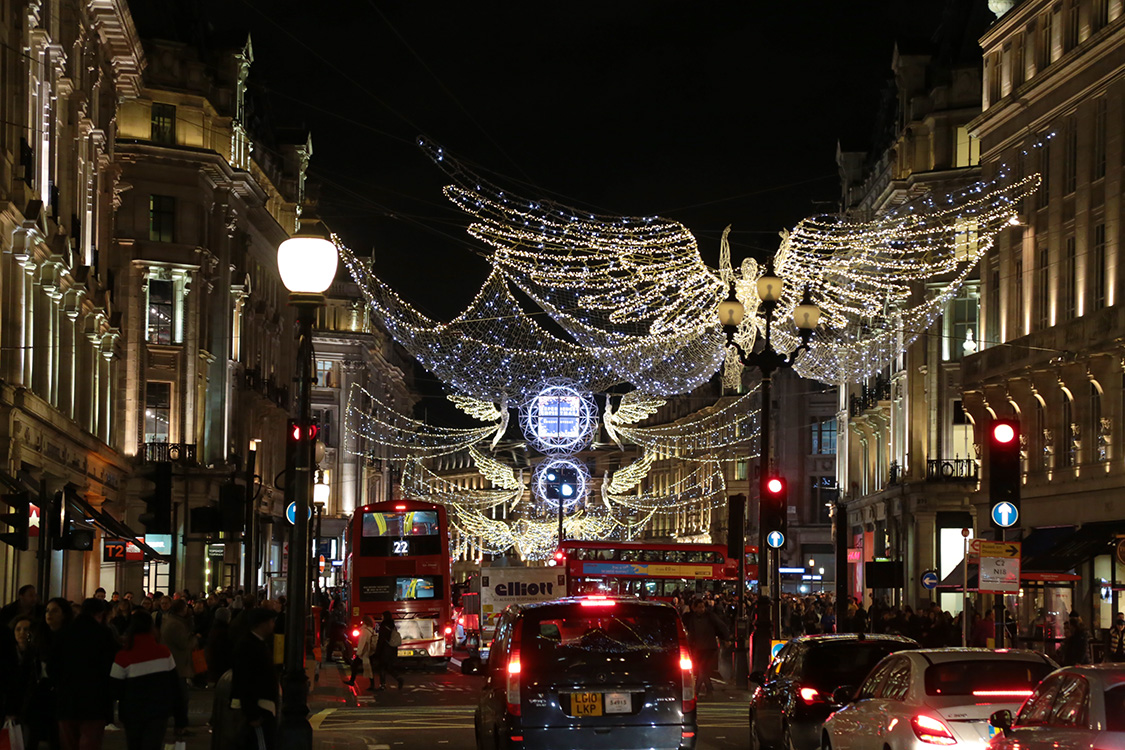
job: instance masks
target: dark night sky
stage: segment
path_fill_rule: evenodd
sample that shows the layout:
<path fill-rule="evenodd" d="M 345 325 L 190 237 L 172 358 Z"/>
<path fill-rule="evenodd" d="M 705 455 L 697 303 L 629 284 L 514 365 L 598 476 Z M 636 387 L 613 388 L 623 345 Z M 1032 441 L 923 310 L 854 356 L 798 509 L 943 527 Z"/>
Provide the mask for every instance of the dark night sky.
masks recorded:
<path fill-rule="evenodd" d="M 447 318 L 469 300 L 485 274 L 482 248 L 463 232 L 468 220 L 441 196 L 444 176 L 413 143 L 423 133 L 506 189 L 612 214 L 659 214 L 681 221 L 696 234 L 705 260 L 715 265 L 722 228 L 731 223 L 734 260 L 775 250 L 778 231 L 813 213 L 833 210 L 838 193 L 834 156 L 838 138 L 865 143 L 889 72 L 894 39 L 928 37 L 942 3 L 938 0 L 840 0 L 711 2 L 703 0 L 623 0 L 471 3 L 398 1 L 197 0 L 197 12 L 209 21 L 217 39 L 244 28 L 252 33 L 256 59 L 250 80 L 273 125 L 309 127 L 314 138 L 311 178 L 322 184 L 321 214 L 354 250 L 375 253 L 377 272 L 424 311 Z M 159 27 L 187 35 L 183 4 L 136 0 L 142 34 Z"/>

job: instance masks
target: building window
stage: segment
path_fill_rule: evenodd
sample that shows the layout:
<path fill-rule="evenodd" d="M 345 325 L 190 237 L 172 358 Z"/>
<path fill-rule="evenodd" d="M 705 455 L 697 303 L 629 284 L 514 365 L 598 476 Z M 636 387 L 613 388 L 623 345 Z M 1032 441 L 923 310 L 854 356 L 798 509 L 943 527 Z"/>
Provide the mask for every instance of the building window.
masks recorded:
<path fill-rule="evenodd" d="M 148 293 L 146 339 L 148 343 L 157 344 L 169 344 L 173 343 L 174 319 L 174 283 L 169 280 L 148 279 Z"/>
<path fill-rule="evenodd" d="M 1094 130 L 1092 164 L 1093 173 L 1091 177 L 1095 180 L 1104 178 L 1106 173 L 1106 149 L 1107 127 L 1107 105 L 1106 100 L 1104 96 L 1097 99 L 1094 109 Z"/>
<path fill-rule="evenodd" d="M 735 472 L 735 480 L 746 480 L 748 477 L 748 459 L 740 459 L 736 461 Z"/>
<path fill-rule="evenodd" d="M 988 73 L 988 81 L 989 99 L 990 105 L 999 101 L 1002 97 L 1002 57 L 1000 53 L 992 55 L 987 67 Z M 956 166 L 963 166 L 959 164 Z"/>
<path fill-rule="evenodd" d="M 1073 49 L 1078 45 L 1079 39 L 1079 4 L 1078 0 L 1071 0 L 1066 9 L 1065 46 L 1065 50 L 1069 51 Z"/>
<path fill-rule="evenodd" d="M 316 382 L 319 387 L 330 388 L 339 388 L 338 379 L 336 375 L 336 363 L 331 360 L 317 360 Z"/>
<path fill-rule="evenodd" d="M 955 166 L 959 168 L 974 166 L 979 165 L 980 155 L 980 143 L 978 139 L 970 134 L 968 128 L 964 126 L 959 126 L 956 130 L 956 161 Z"/>
<path fill-rule="evenodd" d="M 831 524 L 831 508 L 837 500 L 838 492 L 835 476 L 812 476 L 810 480 L 810 491 L 809 495 L 810 505 L 808 518 L 810 523 L 826 525 Z"/>
<path fill-rule="evenodd" d="M 174 145 L 176 141 L 175 136 L 176 106 L 162 103 L 154 103 L 152 107 L 151 120 L 151 141 L 162 144 Z"/>
<path fill-rule="evenodd" d="M 1065 251 L 1064 256 L 1063 279 L 1064 284 L 1063 297 L 1063 314 L 1066 320 L 1077 318 L 1077 279 L 1076 246 L 1075 237 L 1067 237 L 1064 244 Z"/>
<path fill-rule="evenodd" d="M 835 417 L 820 421 L 813 421 L 811 425 L 811 454 L 824 455 L 835 455 L 837 445 L 837 423 Z"/>
<path fill-rule="evenodd" d="M 1105 226 L 1103 222 L 1094 226 L 1093 267 L 1092 281 L 1093 287 L 1091 296 L 1092 310 L 1102 310 L 1106 305 L 1106 277 L 1107 273 L 1106 262 Z"/>
<path fill-rule="evenodd" d="M 994 345 L 1000 343 L 1000 322 L 1001 318 L 1000 293 L 1000 281 L 999 258 L 993 258 L 990 270 L 988 297 L 987 324 L 987 333 L 984 342 L 979 342 L 978 347 L 983 349 L 986 345 Z"/>
<path fill-rule="evenodd" d="M 144 442 L 149 443 L 169 443 L 170 431 L 171 403 L 171 383 L 163 382 L 147 382 L 145 398 L 145 417 Z"/>
<path fill-rule="evenodd" d="M 154 195 L 150 195 L 149 237 L 150 241 L 169 242 L 175 242 L 175 198 L 170 196 Z"/>
<path fill-rule="evenodd" d="M 1073 438 L 1073 432 L 1072 425 L 1073 421 L 1072 404 L 1070 396 L 1064 392 L 1062 402 L 1061 426 L 1059 439 L 1061 443 L 1059 452 L 1061 456 L 1061 466 L 1066 467 L 1073 467 L 1076 462 L 1077 447 Z"/>
<path fill-rule="evenodd" d="M 318 425 L 317 437 L 324 446 L 330 448 L 336 447 L 334 440 L 334 429 L 333 410 L 329 409 L 319 409 L 313 411 L 313 416 Z"/>
<path fill-rule="evenodd" d="M 1077 118 L 1072 115 L 1066 120 L 1064 137 L 1065 141 L 1063 182 L 1065 195 L 1069 195 L 1075 192 L 1077 183 L 1078 132 Z"/>
<path fill-rule="evenodd" d="M 1014 269 L 1013 309 L 1014 315 L 1014 335 L 1009 335 L 1009 338 L 1023 336 L 1025 323 L 1024 318 L 1024 303 L 1023 286 L 1024 276 L 1023 259 L 1018 254 L 1013 263 Z M 1017 253 L 1021 252 L 1017 249 Z"/>
<path fill-rule="evenodd" d="M 1036 269 L 1036 289 L 1038 313 L 1037 318 L 1039 329 L 1047 329 L 1050 325 L 1050 286 L 1049 249 L 1044 245 L 1039 251 L 1039 263 Z"/>
<path fill-rule="evenodd" d="M 957 297 L 949 302 L 947 353 L 946 361 L 958 361 L 967 353 L 975 353 L 977 346 L 975 339 L 980 330 L 978 325 L 980 308 L 978 288 L 966 285 Z"/>
<path fill-rule="evenodd" d="M 1108 8 L 1109 0 L 1092 0 L 1090 23 L 1091 29 L 1094 33 L 1108 25 Z"/>
<path fill-rule="evenodd" d="M 1011 68 L 1011 85 L 1013 91 L 1023 84 L 1025 72 L 1025 55 L 1024 34 L 1016 34 L 1012 45 Z"/>
<path fill-rule="evenodd" d="M 1039 32 L 1037 40 L 1037 66 L 1038 70 L 1045 70 L 1050 64 L 1052 59 L 1053 35 L 1053 11 L 1049 10 L 1039 16 Z"/>
<path fill-rule="evenodd" d="M 1101 391 L 1095 383 L 1090 383 L 1090 425 L 1087 443 L 1093 446 L 1093 457 L 1095 462 L 1102 463 L 1107 460 L 1107 446 L 1104 441 L 1104 437 L 1101 433 L 1102 405 L 1101 400 Z"/>

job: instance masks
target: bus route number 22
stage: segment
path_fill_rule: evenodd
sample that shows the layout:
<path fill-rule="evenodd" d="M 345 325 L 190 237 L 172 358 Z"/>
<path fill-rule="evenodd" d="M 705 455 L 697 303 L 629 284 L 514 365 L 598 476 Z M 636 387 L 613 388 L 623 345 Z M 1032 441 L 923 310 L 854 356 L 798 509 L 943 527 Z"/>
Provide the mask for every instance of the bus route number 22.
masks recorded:
<path fill-rule="evenodd" d="M 393 543 L 393 554 L 398 555 L 409 555 L 409 544 L 407 540 L 395 540 Z"/>

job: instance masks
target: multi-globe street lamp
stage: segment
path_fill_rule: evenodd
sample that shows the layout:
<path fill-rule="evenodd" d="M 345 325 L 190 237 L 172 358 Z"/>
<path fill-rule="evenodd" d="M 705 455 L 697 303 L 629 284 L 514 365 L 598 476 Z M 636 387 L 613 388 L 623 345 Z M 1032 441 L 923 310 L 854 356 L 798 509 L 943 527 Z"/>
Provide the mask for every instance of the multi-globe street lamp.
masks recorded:
<path fill-rule="evenodd" d="M 775 311 L 783 293 L 783 281 L 769 269 L 758 279 L 756 285 L 765 319 L 765 335 L 762 347 L 756 351 L 746 351 L 734 338 L 745 315 L 745 308 L 737 298 L 733 283 L 728 298 L 718 305 L 718 315 L 729 347 L 733 348 L 744 367 L 757 366 L 761 373 L 761 417 L 759 461 L 759 474 L 763 479 L 770 474 L 772 462 L 770 436 L 771 414 L 771 383 L 773 372 L 780 368 L 792 365 L 800 354 L 808 348 L 812 334 L 820 319 L 820 309 L 811 302 L 808 287 L 801 302 L 794 309 L 794 322 L 797 327 L 801 343 L 797 349 L 787 355 L 776 352 L 772 347 L 771 337 Z M 777 582 L 777 556 L 771 560 L 763 515 L 763 498 L 759 497 L 758 529 L 759 593 L 763 598 L 773 595 L 772 638 L 778 637 L 780 591 L 773 592 L 773 584 Z M 741 623 L 744 613 L 744 581 L 742 581 L 737 602 L 736 620 Z M 739 630 L 736 626 L 735 654 L 745 660 L 746 646 L 740 643 Z M 739 684 L 745 679 L 746 665 L 735 663 L 735 670 Z M 728 530 L 740 537 L 740 551 L 745 545 L 745 528 Z"/>
<path fill-rule="evenodd" d="M 314 441 L 308 438 L 311 424 L 311 388 L 315 369 L 312 337 L 316 311 L 324 302 L 324 294 L 335 278 L 338 261 L 337 250 L 320 221 L 302 220 L 297 233 L 279 245 L 277 255 L 278 267 L 283 283 L 290 292 L 289 301 L 296 310 L 298 327 L 296 372 L 297 388 L 297 418 L 303 438 L 298 441 L 294 459 L 292 496 L 295 504 L 295 519 L 288 565 L 282 705 L 278 744 L 282 750 L 312 747 L 312 727 L 308 720 L 308 682 L 304 662 L 309 586 L 309 512 L 313 499 Z"/>

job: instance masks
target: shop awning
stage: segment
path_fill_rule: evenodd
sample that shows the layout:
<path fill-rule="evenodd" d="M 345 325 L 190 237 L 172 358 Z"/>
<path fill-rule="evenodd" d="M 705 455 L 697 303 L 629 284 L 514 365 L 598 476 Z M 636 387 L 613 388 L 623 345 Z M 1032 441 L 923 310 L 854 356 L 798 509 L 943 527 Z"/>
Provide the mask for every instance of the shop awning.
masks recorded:
<path fill-rule="evenodd" d="M 139 535 L 124 523 L 105 512 L 95 508 L 88 503 L 69 487 L 65 493 L 67 500 L 84 518 L 88 522 L 102 529 L 109 537 L 127 540 L 134 543 L 145 553 L 146 559 L 167 562 L 169 558 L 159 553 L 139 539 Z"/>
<path fill-rule="evenodd" d="M 1116 521 L 1094 522 L 1085 524 L 1076 531 L 1042 553 L 1029 560 L 1025 558 L 1024 569 L 1030 572 L 1065 572 L 1073 570 L 1084 562 L 1102 554 L 1111 554 L 1118 535 L 1125 535 L 1125 519 Z"/>
<path fill-rule="evenodd" d="M 1039 527 L 1034 529 L 1022 539 L 1022 558 L 1026 561 L 1030 561 L 1040 556 L 1075 534 L 1077 527 L 1072 525 L 1065 526 Z"/>

